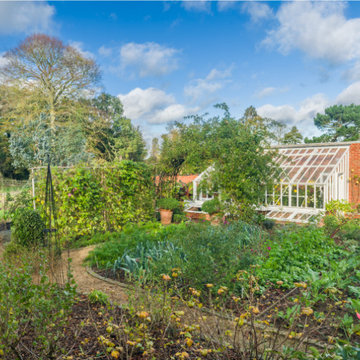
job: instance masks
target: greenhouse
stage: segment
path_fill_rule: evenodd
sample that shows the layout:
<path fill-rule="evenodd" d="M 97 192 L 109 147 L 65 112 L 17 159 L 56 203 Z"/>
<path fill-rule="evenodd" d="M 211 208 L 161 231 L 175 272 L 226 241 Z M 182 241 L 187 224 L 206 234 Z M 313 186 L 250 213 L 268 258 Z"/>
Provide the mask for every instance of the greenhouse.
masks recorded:
<path fill-rule="evenodd" d="M 332 200 L 344 200 L 358 204 L 360 200 L 359 186 L 360 176 L 360 142 L 348 142 L 344 143 L 331 143 L 288 145 L 274 147 L 278 150 L 276 161 L 280 167 L 280 180 L 276 185 L 267 187 L 262 199 L 263 205 L 259 209 L 267 217 L 279 221 L 307 222 L 314 216 L 325 210 L 325 204 Z M 193 200 L 189 206 L 189 211 L 199 211 L 203 202 L 212 198 L 215 195 L 198 190 L 202 180 L 211 171 L 210 167 L 193 181 Z"/>

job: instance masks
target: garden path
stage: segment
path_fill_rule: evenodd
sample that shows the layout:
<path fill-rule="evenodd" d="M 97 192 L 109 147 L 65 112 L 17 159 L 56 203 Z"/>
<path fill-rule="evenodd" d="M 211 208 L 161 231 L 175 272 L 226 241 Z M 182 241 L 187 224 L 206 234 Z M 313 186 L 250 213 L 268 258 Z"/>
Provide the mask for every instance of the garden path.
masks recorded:
<path fill-rule="evenodd" d="M 93 290 L 99 290 L 107 294 L 112 302 L 119 304 L 124 304 L 127 300 L 127 295 L 123 289 L 117 285 L 108 283 L 94 277 L 88 274 L 84 265 L 84 261 L 88 254 L 96 246 L 89 246 L 82 248 L 78 249 L 70 250 L 70 258 L 72 259 L 71 266 L 72 273 L 75 281 L 77 285 L 77 291 L 84 294 L 88 294 Z M 0 240 L 0 260 L 1 260 L 4 249 L 3 245 Z M 66 250 L 63 254 L 65 259 L 67 259 L 68 252 Z"/>
<path fill-rule="evenodd" d="M 72 273 L 75 281 L 77 285 L 77 291 L 84 294 L 88 294 L 93 290 L 99 290 L 107 294 L 110 300 L 118 304 L 125 303 L 127 300 L 127 296 L 123 289 L 118 286 L 114 284 L 110 284 L 94 277 L 88 274 L 84 265 L 84 261 L 88 254 L 96 246 L 90 246 L 78 249 L 70 250 L 70 258 L 72 259 L 71 266 Z M 65 256 L 67 256 L 67 252 L 65 252 Z"/>

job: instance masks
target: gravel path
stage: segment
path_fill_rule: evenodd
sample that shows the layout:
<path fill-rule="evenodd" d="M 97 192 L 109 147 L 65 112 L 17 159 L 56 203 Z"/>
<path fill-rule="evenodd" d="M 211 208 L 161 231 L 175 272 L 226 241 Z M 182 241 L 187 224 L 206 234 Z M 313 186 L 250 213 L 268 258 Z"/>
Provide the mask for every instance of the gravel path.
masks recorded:
<path fill-rule="evenodd" d="M 70 252 L 71 264 L 71 270 L 75 281 L 77 285 L 77 291 L 84 294 L 88 294 L 93 290 L 99 290 L 107 294 L 112 302 L 119 304 L 125 303 L 127 300 L 127 295 L 123 289 L 116 285 L 110 284 L 99 279 L 95 278 L 87 273 L 85 266 L 83 265 L 84 261 L 88 254 L 95 246 L 89 246 L 83 248 L 71 250 Z M 0 241 L 0 261 L 1 259 L 4 248 L 2 243 Z M 67 259 L 68 252 L 66 250 L 63 254 L 65 259 Z"/>
<path fill-rule="evenodd" d="M 127 296 L 123 289 L 122 290 L 119 286 L 107 283 L 99 279 L 93 277 L 87 273 L 86 269 L 83 264 L 85 259 L 89 252 L 96 246 L 89 246 L 83 248 L 71 250 L 70 253 L 70 257 L 72 260 L 71 265 L 72 273 L 76 282 L 78 292 L 85 294 L 87 294 L 95 289 L 103 292 L 107 294 L 112 301 L 119 304 L 127 302 Z M 67 256 L 67 253 L 64 254 Z"/>

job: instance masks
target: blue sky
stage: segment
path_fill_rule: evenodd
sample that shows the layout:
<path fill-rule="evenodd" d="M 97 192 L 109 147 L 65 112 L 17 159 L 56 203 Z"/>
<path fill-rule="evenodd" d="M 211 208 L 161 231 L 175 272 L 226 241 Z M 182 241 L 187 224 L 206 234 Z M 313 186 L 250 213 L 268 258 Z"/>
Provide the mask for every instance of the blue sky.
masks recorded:
<path fill-rule="evenodd" d="M 360 2 L 354 2 L 226 2 L 222 1 L 174 2 L 44 2 L 13 2 L 0 2 L 0 66 L 3 54 L 33 32 L 43 32 L 57 37 L 77 48 L 87 56 L 93 57 L 100 66 L 103 75 L 101 86 L 108 92 L 119 97 L 123 102 L 126 115 L 141 127 L 147 140 L 164 132 L 169 123 L 195 113 L 216 113 L 212 106 L 219 102 L 227 102 L 233 115 L 240 117 L 248 106 L 254 105 L 260 114 L 282 121 L 290 126 L 295 125 L 307 136 L 318 134 L 312 119 L 317 113 L 334 104 L 360 103 Z"/>

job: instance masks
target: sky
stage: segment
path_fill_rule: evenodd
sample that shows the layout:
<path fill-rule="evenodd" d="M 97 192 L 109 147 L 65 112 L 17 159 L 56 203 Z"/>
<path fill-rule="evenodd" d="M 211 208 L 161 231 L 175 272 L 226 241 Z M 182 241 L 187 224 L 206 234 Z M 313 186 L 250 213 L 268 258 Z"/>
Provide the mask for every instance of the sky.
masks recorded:
<path fill-rule="evenodd" d="M 213 106 L 217 103 L 227 102 L 234 117 L 241 117 L 248 106 L 255 106 L 260 115 L 282 121 L 289 126 L 296 125 L 304 136 L 320 135 L 313 123 L 314 116 L 333 104 L 360 104 L 360 2 L 316 1 L 279 2 L 173 1 L 132 1 L 90 2 L 0 1 L 0 67 L 4 60 L 3 55 L 33 33 L 45 33 L 59 38 L 65 43 L 73 46 L 85 55 L 92 58 L 99 64 L 102 75 L 100 89 L 120 98 L 124 106 L 125 115 L 141 128 L 147 141 L 164 133 L 172 122 L 193 114 L 219 114 Z"/>

